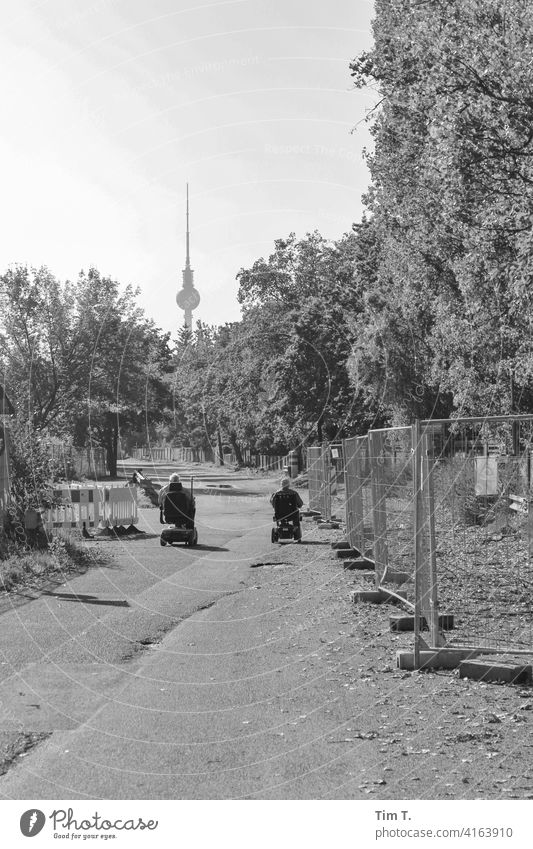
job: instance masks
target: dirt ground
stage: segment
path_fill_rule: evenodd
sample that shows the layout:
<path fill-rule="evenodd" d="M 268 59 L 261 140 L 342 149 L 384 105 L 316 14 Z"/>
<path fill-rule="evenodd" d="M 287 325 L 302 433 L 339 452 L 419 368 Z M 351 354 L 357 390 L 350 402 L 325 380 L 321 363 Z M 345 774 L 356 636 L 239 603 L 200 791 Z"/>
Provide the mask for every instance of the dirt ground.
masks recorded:
<path fill-rule="evenodd" d="M 392 605 L 350 604 L 350 591 L 369 587 L 369 578 L 344 568 L 329 542 L 343 538 L 342 531 L 312 529 L 312 545 L 274 547 L 275 554 L 256 567 L 258 585 L 281 598 L 294 600 L 294 633 L 286 642 L 286 653 L 302 653 L 302 679 L 311 668 L 323 676 L 331 703 L 327 739 L 332 759 L 342 765 L 346 777 L 330 790 L 330 798 L 429 799 L 533 799 L 533 688 L 484 683 L 459 678 L 457 671 L 409 672 L 396 669 L 396 651 L 413 647 L 413 634 L 390 632 L 389 616 L 399 610 Z"/>

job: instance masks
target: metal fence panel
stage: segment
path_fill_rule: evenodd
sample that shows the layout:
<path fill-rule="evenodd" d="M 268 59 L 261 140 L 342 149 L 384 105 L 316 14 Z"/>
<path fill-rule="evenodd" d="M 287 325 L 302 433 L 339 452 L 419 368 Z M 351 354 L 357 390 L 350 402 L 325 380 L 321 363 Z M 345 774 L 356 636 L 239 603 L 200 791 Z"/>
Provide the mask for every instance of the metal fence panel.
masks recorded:
<path fill-rule="evenodd" d="M 362 490 L 357 459 L 358 437 L 343 440 L 344 466 L 345 492 L 345 513 L 347 537 L 351 547 L 363 552 L 362 533 L 363 517 Z"/>
<path fill-rule="evenodd" d="M 420 590 L 421 602 L 426 593 L 428 613 L 433 616 L 432 643 L 439 635 L 435 625 L 439 610 L 454 615 L 455 630 L 446 633 L 447 646 L 470 647 L 511 654 L 533 654 L 533 613 L 532 606 L 533 572 L 532 552 L 533 546 L 532 476 L 533 416 L 521 416 L 473 418 L 421 423 L 421 443 L 425 443 L 426 469 L 422 477 L 427 529 L 419 563 L 420 575 L 429 575 L 426 588 Z"/>
<path fill-rule="evenodd" d="M 308 480 L 309 494 L 309 509 L 318 511 L 326 519 L 330 519 L 332 514 L 331 488 L 332 482 L 330 454 L 329 447 L 326 445 L 309 447 L 307 451 Z"/>
<path fill-rule="evenodd" d="M 415 575 L 415 537 L 414 528 L 415 506 L 415 491 L 413 471 L 413 440 L 411 427 L 402 427 L 370 431 L 368 437 L 372 500 L 371 512 L 374 536 L 373 547 L 376 575 L 376 585 L 392 590 L 399 587 L 411 591 Z"/>

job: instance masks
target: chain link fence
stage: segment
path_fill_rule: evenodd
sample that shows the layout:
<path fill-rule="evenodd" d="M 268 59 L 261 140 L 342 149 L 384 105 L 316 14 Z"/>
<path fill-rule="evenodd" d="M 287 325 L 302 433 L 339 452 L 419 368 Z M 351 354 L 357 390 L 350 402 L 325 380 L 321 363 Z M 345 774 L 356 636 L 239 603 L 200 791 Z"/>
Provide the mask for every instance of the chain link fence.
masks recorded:
<path fill-rule="evenodd" d="M 400 587 L 414 616 L 415 657 L 420 649 L 457 648 L 478 650 L 485 653 L 533 654 L 533 533 L 532 488 L 533 415 L 421 421 L 412 426 L 369 431 L 368 435 L 344 440 L 347 539 L 375 569 L 375 587 L 394 594 Z"/>

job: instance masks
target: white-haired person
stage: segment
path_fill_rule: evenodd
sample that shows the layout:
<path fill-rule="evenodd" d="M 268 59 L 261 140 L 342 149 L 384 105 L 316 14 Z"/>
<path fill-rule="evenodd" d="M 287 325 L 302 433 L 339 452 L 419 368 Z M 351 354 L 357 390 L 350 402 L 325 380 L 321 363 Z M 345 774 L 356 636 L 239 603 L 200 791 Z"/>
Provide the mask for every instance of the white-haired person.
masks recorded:
<path fill-rule="evenodd" d="M 298 492 L 290 487 L 291 482 L 289 477 L 283 477 L 281 480 L 281 488 L 271 495 L 270 502 L 274 509 L 276 520 L 287 519 L 293 522 L 297 530 L 295 537 L 297 540 L 301 539 L 300 515 L 299 511 L 303 504 L 302 498 Z"/>
<path fill-rule="evenodd" d="M 164 499 L 170 488 L 170 484 L 175 483 L 181 483 L 180 476 L 176 473 L 172 473 L 169 477 L 168 483 L 163 486 L 159 491 L 158 496 L 159 505 L 162 506 L 164 502 Z"/>
<path fill-rule="evenodd" d="M 184 489 L 178 473 L 172 473 L 169 478 L 169 482 L 161 488 L 158 494 L 158 499 L 159 505 L 163 513 L 169 512 L 179 514 L 182 518 L 186 520 L 187 526 L 194 527 L 195 505 L 191 494 Z"/>

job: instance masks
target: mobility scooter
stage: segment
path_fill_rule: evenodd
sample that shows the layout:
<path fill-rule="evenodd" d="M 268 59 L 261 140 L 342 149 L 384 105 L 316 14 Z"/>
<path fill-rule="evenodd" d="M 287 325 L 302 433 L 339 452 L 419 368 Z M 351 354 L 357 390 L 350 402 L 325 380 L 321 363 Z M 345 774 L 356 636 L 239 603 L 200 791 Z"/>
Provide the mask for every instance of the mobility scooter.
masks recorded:
<path fill-rule="evenodd" d="M 191 476 L 190 495 L 184 490 L 181 483 L 171 483 L 160 510 L 160 523 L 168 525 L 162 531 L 160 537 L 160 545 L 164 546 L 182 542 L 187 546 L 195 546 L 198 542 L 198 535 L 195 525 L 195 501 L 193 493 L 193 479 Z"/>
<path fill-rule="evenodd" d="M 279 491 L 274 498 L 273 504 L 275 513 L 273 518 L 276 523 L 276 527 L 272 529 L 271 536 L 272 543 L 277 543 L 283 541 L 292 541 L 301 542 L 302 536 L 299 509 L 294 492 L 289 492 Z"/>

